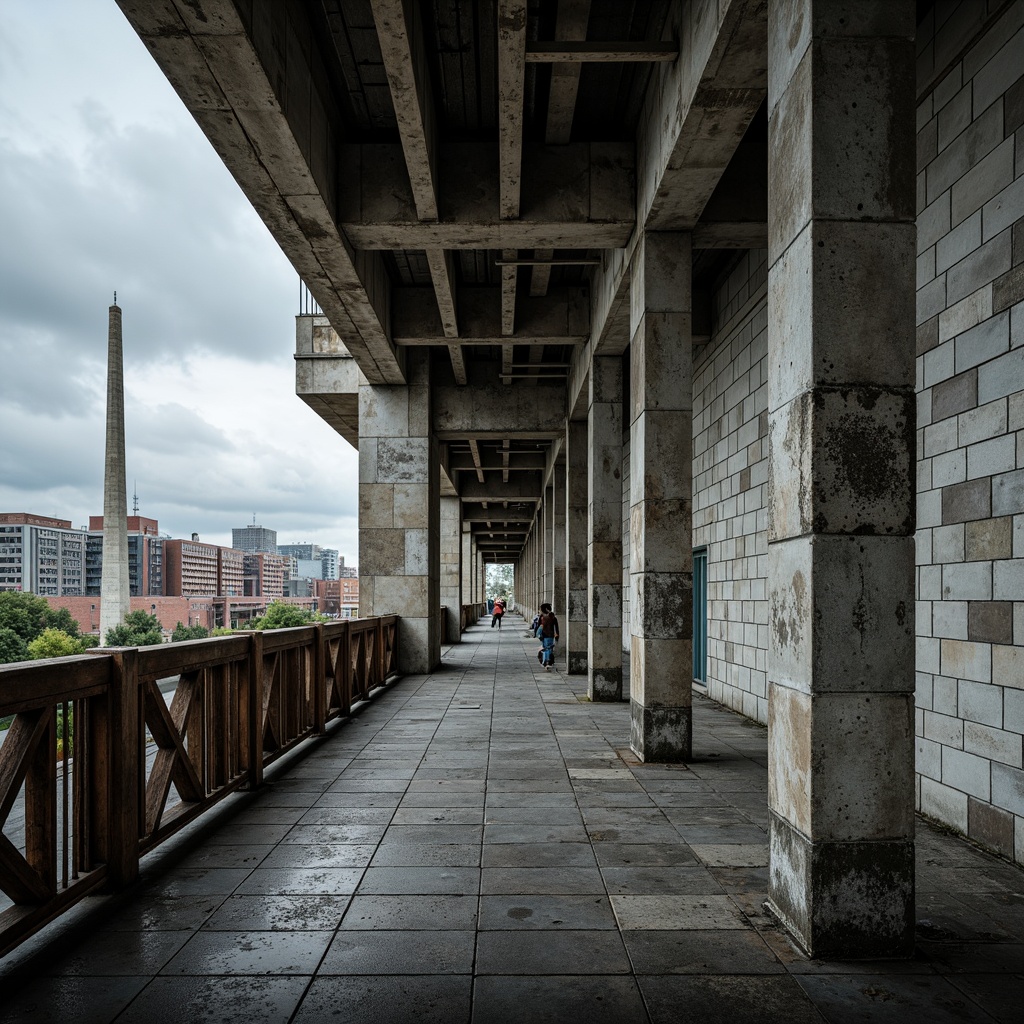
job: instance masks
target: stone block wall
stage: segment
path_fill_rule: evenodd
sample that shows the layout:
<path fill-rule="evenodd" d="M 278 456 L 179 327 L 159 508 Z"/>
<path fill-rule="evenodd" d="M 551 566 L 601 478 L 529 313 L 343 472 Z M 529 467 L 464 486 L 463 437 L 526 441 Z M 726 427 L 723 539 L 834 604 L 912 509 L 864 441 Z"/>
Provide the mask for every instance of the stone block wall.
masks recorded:
<path fill-rule="evenodd" d="M 712 698 L 760 722 L 767 723 L 767 595 L 766 591 L 767 389 L 767 312 L 766 307 L 767 251 L 757 250 L 745 253 L 714 297 L 715 336 L 695 352 L 693 394 L 693 545 L 708 548 L 708 647 L 707 692 Z"/>
<path fill-rule="evenodd" d="M 1024 2 L 1007 5 L 965 0 L 937 5 L 919 33 L 918 180 L 918 309 L 917 758 L 919 810 L 1024 863 L 1024 353 Z"/>

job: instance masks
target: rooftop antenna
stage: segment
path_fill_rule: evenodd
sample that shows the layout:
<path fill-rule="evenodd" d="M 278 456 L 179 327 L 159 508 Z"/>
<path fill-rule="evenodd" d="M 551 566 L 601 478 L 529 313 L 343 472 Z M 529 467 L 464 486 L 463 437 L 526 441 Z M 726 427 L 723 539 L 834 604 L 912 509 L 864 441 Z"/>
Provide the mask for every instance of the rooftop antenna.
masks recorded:
<path fill-rule="evenodd" d="M 133 482 L 133 515 L 138 517 L 139 507 L 137 491 L 137 480 Z M 116 292 L 115 294 L 115 302 L 116 300 Z"/>
<path fill-rule="evenodd" d="M 256 515 L 257 514 L 253 513 L 253 526 L 256 526 Z"/>

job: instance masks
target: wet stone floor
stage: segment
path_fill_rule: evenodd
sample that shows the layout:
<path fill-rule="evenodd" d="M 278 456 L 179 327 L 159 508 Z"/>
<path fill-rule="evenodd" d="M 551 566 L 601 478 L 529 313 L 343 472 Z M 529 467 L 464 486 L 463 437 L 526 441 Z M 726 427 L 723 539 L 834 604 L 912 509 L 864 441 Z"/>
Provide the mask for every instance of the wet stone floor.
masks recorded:
<path fill-rule="evenodd" d="M 100 901 L 71 936 L 38 939 L 0 966 L 4 987 L 0 1022 L 354 1022 L 519 1022 L 585 1020 L 587 1024 L 673 1022 L 1020 1021 L 1024 998 L 1024 872 L 920 822 L 918 833 L 918 948 L 911 962 L 808 962 L 766 916 L 766 731 L 695 696 L 695 761 L 687 766 L 642 765 L 628 753 L 629 706 L 588 704 L 585 678 L 542 672 L 520 620 L 511 614 L 502 631 L 473 626 L 432 676 L 404 678 L 255 794 L 237 798 L 189 847 L 144 863 L 143 882 L 119 902 Z"/>

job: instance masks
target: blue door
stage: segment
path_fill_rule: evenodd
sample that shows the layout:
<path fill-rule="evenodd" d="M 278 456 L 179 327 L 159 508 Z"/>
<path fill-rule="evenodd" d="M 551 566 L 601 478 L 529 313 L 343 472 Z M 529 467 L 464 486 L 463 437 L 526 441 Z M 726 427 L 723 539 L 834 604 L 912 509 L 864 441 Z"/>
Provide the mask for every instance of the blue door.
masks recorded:
<path fill-rule="evenodd" d="M 707 547 L 693 550 L 693 628 L 692 632 L 693 672 L 693 680 L 706 686 L 707 674 Z"/>

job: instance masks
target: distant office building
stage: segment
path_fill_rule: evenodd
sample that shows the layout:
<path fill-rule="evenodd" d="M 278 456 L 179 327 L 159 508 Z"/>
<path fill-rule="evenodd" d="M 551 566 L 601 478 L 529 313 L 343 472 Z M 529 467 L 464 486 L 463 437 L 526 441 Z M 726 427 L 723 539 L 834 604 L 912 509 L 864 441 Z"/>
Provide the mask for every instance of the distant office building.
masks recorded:
<path fill-rule="evenodd" d="M 84 586 L 85 552 L 85 531 L 72 529 L 71 521 L 22 513 L 0 513 L 0 591 L 22 591 L 53 597 L 82 595 Z"/>
<path fill-rule="evenodd" d="M 254 524 L 232 529 L 232 548 L 246 553 L 257 553 L 278 554 L 277 539 L 277 532 Z"/>
<path fill-rule="evenodd" d="M 249 597 L 280 598 L 284 596 L 285 588 L 285 580 L 288 574 L 290 560 L 286 557 L 267 553 L 245 553 L 244 558 L 244 577 L 245 595 Z"/>
<path fill-rule="evenodd" d="M 293 576 L 300 578 L 305 578 L 317 580 L 323 579 L 323 562 L 319 559 L 306 559 L 298 558 L 293 561 L 294 571 Z"/>
<path fill-rule="evenodd" d="M 135 515 L 127 517 L 129 576 L 130 597 L 159 596 L 163 594 L 163 550 L 164 538 L 160 537 L 158 521 L 150 518 Z M 103 556 L 103 516 L 91 516 L 86 543 L 85 572 L 85 594 L 92 596 L 99 595 L 101 587 Z"/>
<path fill-rule="evenodd" d="M 308 543 L 302 543 L 298 544 L 287 544 L 278 546 L 277 553 L 300 560 L 319 560 L 321 557 L 321 549 L 319 545 Z"/>
<path fill-rule="evenodd" d="M 322 568 L 321 578 L 324 580 L 335 580 L 339 579 L 339 569 L 344 563 L 344 559 L 339 557 L 339 551 L 336 549 L 322 548 L 320 552 Z"/>

